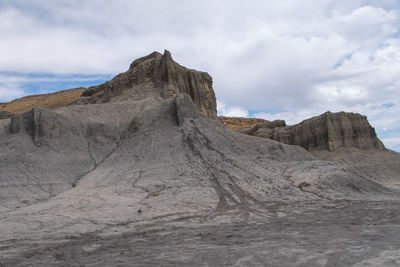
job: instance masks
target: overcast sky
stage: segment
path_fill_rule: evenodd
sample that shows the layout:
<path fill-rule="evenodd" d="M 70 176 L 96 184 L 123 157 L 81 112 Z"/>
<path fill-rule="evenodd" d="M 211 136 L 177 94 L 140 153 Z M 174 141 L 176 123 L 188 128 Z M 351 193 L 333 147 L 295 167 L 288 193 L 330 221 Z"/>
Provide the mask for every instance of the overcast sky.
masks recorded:
<path fill-rule="evenodd" d="M 220 115 L 260 117 L 270 120 L 285 119 L 289 125 L 326 111 L 341 111 L 356 112 L 366 115 L 387 147 L 400 151 L 400 19 L 400 0 L 322 0 L 206 1 L 96 0 L 91 1 L 73 0 L 0 0 L 0 101 L 6 101 L 29 94 L 41 93 L 74 87 L 94 85 L 109 79 L 118 73 L 126 71 L 133 60 L 155 51 L 170 50 L 174 59 L 184 66 L 208 72 L 213 77 Z"/>

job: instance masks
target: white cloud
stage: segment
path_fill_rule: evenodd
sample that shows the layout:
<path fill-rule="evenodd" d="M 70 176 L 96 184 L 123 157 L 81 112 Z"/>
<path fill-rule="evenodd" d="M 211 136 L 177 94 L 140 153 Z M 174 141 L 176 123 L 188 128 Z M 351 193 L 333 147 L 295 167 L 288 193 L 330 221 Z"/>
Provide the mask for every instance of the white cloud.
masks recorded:
<path fill-rule="evenodd" d="M 400 138 L 386 138 L 382 139 L 382 140 L 386 147 L 388 147 L 395 151 L 400 152 Z"/>
<path fill-rule="evenodd" d="M 26 95 L 25 91 L 22 89 L 14 85 L 9 85 L 5 86 L 1 84 L 0 85 L 0 102 L 5 102 L 10 101 L 16 98 L 22 97 L 22 96 Z"/>
<path fill-rule="evenodd" d="M 234 107 L 228 106 L 224 103 L 220 101 L 217 101 L 218 115 L 222 116 L 231 117 L 242 117 L 246 118 L 249 116 L 249 112 L 243 108 L 239 107 Z"/>
<path fill-rule="evenodd" d="M 58 90 L 66 89 L 70 89 L 72 84 L 77 86 L 72 86 L 73 88 L 84 85 L 98 84 L 98 83 L 110 79 L 109 75 L 55 75 L 43 73 L 39 74 L 21 73 L 4 73 L 0 72 L 0 102 L 6 102 L 30 94 L 39 94 L 52 92 L 56 90 L 54 87 L 58 88 Z"/>

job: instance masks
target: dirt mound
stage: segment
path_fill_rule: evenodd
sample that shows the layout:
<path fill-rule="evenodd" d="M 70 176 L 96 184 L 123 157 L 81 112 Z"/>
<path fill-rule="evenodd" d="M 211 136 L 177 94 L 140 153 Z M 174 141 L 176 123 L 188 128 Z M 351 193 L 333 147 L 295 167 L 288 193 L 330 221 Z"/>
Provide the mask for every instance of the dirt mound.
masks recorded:
<path fill-rule="evenodd" d="M 222 116 L 218 117 L 223 121 L 224 126 L 230 129 L 235 130 L 240 130 L 249 129 L 260 123 L 268 122 L 267 120 L 255 118 L 249 118 L 233 117 L 229 117 Z"/>
<path fill-rule="evenodd" d="M 46 94 L 42 94 L 23 97 L 12 101 L 7 103 L 2 103 L 0 106 L 0 111 L 6 111 L 14 114 L 18 114 L 26 112 L 33 108 L 38 107 L 50 109 L 55 109 L 66 106 L 77 100 L 85 89 L 86 88 L 77 88 Z"/>

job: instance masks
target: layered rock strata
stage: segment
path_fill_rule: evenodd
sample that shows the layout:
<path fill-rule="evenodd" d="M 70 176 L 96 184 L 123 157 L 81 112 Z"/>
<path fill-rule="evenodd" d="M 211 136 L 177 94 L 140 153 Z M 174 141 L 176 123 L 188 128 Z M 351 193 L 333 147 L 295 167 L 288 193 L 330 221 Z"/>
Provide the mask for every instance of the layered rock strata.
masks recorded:
<path fill-rule="evenodd" d="M 53 110 L 38 108 L 0 121 L 0 265 L 66 265 L 117 265 L 123 255 L 146 258 L 135 246 L 146 249 L 150 237 L 145 233 L 162 231 L 159 240 L 163 240 L 165 226 L 171 226 L 172 232 L 187 226 L 190 231 L 201 225 L 209 227 L 226 223 L 234 224 L 234 232 L 246 235 L 242 222 L 266 222 L 276 233 L 276 225 L 284 225 L 284 236 L 292 225 L 285 216 L 305 216 L 320 227 L 323 216 L 310 217 L 310 210 L 298 210 L 299 205 L 315 203 L 317 208 L 327 204 L 337 204 L 340 200 L 379 201 L 398 203 L 400 198 L 399 183 L 399 154 L 380 151 L 375 133 L 363 116 L 344 114 L 326 114 L 306 121 L 296 126 L 288 126 L 282 121 L 268 122 L 252 129 L 247 135 L 226 128 L 215 117 L 215 99 L 210 76 L 178 66 L 167 52 L 163 55 L 155 53 L 134 62 L 128 72 L 120 75 L 108 83 L 87 89 L 77 105 L 71 105 Z M 317 159 L 315 151 L 341 157 L 339 146 L 373 147 L 374 151 L 357 149 L 345 163 Z M 81 255 L 86 258 L 93 253 L 105 254 L 110 264 L 98 260 L 87 263 L 76 259 Z M 372 166 L 376 174 L 362 165 L 354 165 L 360 161 L 369 165 L 379 157 L 391 164 Z M 193 240 L 207 241 L 215 237 L 209 231 L 202 230 Z M 110 238 L 117 236 L 124 240 L 118 243 L 127 251 L 114 253 L 115 244 Z M 58 244 L 77 244 L 70 254 Z M 161 253 L 174 258 L 165 265 L 178 265 L 176 253 L 169 254 Z M 187 240 L 173 238 L 175 243 L 187 247 Z M 269 243 L 276 245 L 276 236 L 281 240 L 282 233 L 277 233 Z M 299 146 L 280 143 L 273 140 L 305 146 L 311 153 Z M 347 209 L 353 221 L 355 208 Z M 299 250 L 293 250 L 302 260 L 304 253 Z M 239 244 L 247 252 L 252 245 Z M 367 220 L 366 230 L 370 231 L 371 220 Z M 307 222 L 300 218 L 300 228 Z M 333 224 L 335 234 L 338 224 L 334 220 Z M 249 265 L 246 260 L 235 265 Z M 325 149 L 338 149 L 332 154 Z M 256 138 L 262 134 L 269 139 Z M 330 207 L 324 214 L 332 214 Z M 364 155 L 371 155 L 367 162 Z M 164 252 L 165 243 L 159 251 Z"/>
<path fill-rule="evenodd" d="M 172 58 L 170 52 L 166 50 L 163 55 L 157 52 L 153 52 L 147 56 L 138 59 L 133 62 L 127 72 L 119 74 L 110 81 L 100 85 L 90 87 L 82 93 L 81 97 L 75 104 L 88 104 L 114 102 L 118 102 L 128 100 L 140 100 L 149 97 L 154 97 L 164 99 L 170 99 L 181 93 L 189 95 L 200 111 L 200 115 L 211 118 L 217 118 L 215 93 L 212 87 L 212 79 L 210 75 L 205 72 L 201 72 L 189 69 L 182 66 L 175 62 Z"/>
<path fill-rule="evenodd" d="M 6 111 L 0 111 L 0 120 L 5 119 L 6 119 L 10 118 L 12 114 L 10 112 Z"/>
<path fill-rule="evenodd" d="M 302 147 L 309 151 L 318 150 L 324 150 L 333 151 L 343 147 L 353 147 L 361 149 L 368 149 L 385 150 L 384 145 L 378 138 L 374 129 L 369 123 L 366 117 L 359 114 L 342 112 L 336 113 L 326 112 L 327 113 L 305 120 L 298 124 L 291 126 L 287 126 L 285 121 L 280 120 L 259 124 L 248 130 L 243 131 L 244 133 L 255 136 L 271 139 L 283 143 L 293 145 L 297 145 Z"/>

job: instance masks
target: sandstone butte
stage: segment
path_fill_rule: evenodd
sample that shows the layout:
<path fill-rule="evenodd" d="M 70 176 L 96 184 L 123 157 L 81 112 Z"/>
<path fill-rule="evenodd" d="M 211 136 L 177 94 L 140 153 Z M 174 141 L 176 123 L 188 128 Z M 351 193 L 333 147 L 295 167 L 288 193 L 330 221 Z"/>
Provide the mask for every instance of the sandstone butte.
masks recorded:
<path fill-rule="evenodd" d="M 365 116 L 344 112 L 323 114 L 289 127 L 283 120 L 271 121 L 237 118 L 218 118 L 216 100 L 211 77 L 208 73 L 186 68 L 175 62 L 166 50 L 163 54 L 155 52 L 133 61 L 128 70 L 101 85 L 24 98 L 0 105 L 0 265 L 133 265 L 146 266 L 163 265 L 262 266 L 269 262 L 274 266 L 324 266 L 367 265 L 372 262 L 383 266 L 392 264 L 400 245 L 398 234 L 400 203 L 400 154 L 384 147 Z"/>

